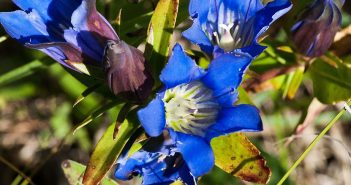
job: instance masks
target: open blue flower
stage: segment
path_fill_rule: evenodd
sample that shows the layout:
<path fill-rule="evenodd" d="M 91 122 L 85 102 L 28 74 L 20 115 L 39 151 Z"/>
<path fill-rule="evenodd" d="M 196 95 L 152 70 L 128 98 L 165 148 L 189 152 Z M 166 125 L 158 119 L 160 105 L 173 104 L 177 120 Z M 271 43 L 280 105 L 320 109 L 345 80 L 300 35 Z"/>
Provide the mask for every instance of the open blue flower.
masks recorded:
<path fill-rule="evenodd" d="M 342 17 L 341 13 L 341 9 L 345 1 L 343 0 L 315 0 L 311 5 L 302 12 L 296 24 L 295 23 L 291 30 L 292 32 L 292 39 L 298 51 L 303 54 L 310 57 L 317 57 L 322 55 L 326 52 L 333 42 L 336 34 L 339 30 L 341 26 Z"/>
<path fill-rule="evenodd" d="M 138 117 L 147 134 L 153 137 L 159 136 L 165 128 L 169 133 L 176 146 L 175 151 L 181 154 L 194 177 L 198 177 L 210 171 L 214 164 L 214 155 L 209 143 L 212 138 L 229 133 L 241 131 L 258 131 L 262 130 L 262 124 L 257 107 L 249 105 L 233 105 L 237 99 L 237 88 L 241 82 L 244 73 L 252 58 L 246 55 L 238 56 L 230 54 L 223 54 L 211 62 L 207 71 L 199 68 L 193 60 L 185 54 L 181 46 L 177 44 L 174 48 L 168 63 L 161 73 L 160 78 L 165 87 L 146 107 L 138 111 Z"/>
<path fill-rule="evenodd" d="M 104 17 L 97 12 L 95 4 L 95 0 L 12 0 L 16 5 L 22 9 L 12 12 L 0 12 L 0 22 L 10 36 L 29 47 L 39 49 L 63 65 L 77 71 L 84 72 L 80 67 L 83 62 L 88 64 L 97 65 L 102 63 L 104 48 L 107 40 L 118 40 L 118 37 L 111 26 Z"/>
<path fill-rule="evenodd" d="M 197 44 L 206 52 L 210 53 L 214 53 L 215 56 L 226 52 L 239 51 L 248 53 L 252 56 L 255 57 L 261 53 L 265 48 L 257 43 L 258 38 L 266 31 L 273 22 L 290 10 L 291 4 L 289 0 L 275 0 L 265 5 L 261 4 L 261 0 L 190 0 L 189 12 L 193 20 L 193 25 L 183 33 L 184 37 Z"/>
<path fill-rule="evenodd" d="M 115 173 L 115 177 L 120 180 L 129 180 L 135 176 L 142 176 L 142 185 L 161 184 L 170 184 L 175 181 L 179 180 L 183 182 L 188 185 L 196 184 L 196 178 L 192 176 L 189 169 L 179 153 L 175 153 L 173 149 L 174 147 L 174 142 L 169 138 L 163 142 L 159 142 L 151 144 L 152 141 L 147 142 L 143 149 L 138 151 L 129 157 L 126 156 L 119 159 L 117 165 Z M 154 149 L 150 150 L 150 146 L 147 145 L 153 145 Z M 160 138 L 164 139 L 165 138 L 159 137 Z"/>
<path fill-rule="evenodd" d="M 13 12 L 0 12 L 0 22 L 3 26 L 9 35 L 28 47 L 40 50 L 48 55 L 63 65 L 76 71 L 88 74 L 92 71 L 94 72 L 105 69 L 108 85 L 114 94 L 123 96 L 132 101 L 140 102 L 149 97 L 153 84 L 153 80 L 142 53 L 137 49 L 120 40 L 110 24 L 96 9 L 96 0 L 12 0 L 21 9 Z"/>

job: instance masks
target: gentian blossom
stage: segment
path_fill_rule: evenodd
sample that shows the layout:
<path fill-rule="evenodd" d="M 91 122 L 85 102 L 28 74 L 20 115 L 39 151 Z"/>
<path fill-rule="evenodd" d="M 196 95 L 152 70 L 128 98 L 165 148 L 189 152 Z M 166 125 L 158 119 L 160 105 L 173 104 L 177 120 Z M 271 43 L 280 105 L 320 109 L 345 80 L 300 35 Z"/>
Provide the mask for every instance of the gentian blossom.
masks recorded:
<path fill-rule="evenodd" d="M 151 138 L 147 143 L 142 149 L 136 152 L 130 157 L 126 156 L 119 158 L 116 169 L 115 173 L 115 177 L 120 180 L 129 180 L 136 176 L 142 176 L 142 185 L 161 184 L 170 184 L 175 181 L 179 180 L 183 182 L 188 185 L 196 184 L 196 178 L 192 176 L 189 169 L 179 153 L 174 152 L 174 142 L 169 138 L 166 139 L 162 136 L 157 138 Z M 154 142 L 150 140 L 158 140 L 161 138 L 166 140 L 159 142 Z"/>
<path fill-rule="evenodd" d="M 316 0 L 306 9 L 302 12 L 296 24 L 291 28 L 292 34 L 292 38 L 297 50 L 301 53 L 309 57 L 317 57 L 322 55 L 326 52 L 333 42 L 335 36 L 337 32 L 340 28 L 342 19 L 341 10 L 345 0 Z"/>
<path fill-rule="evenodd" d="M 292 5 L 289 0 L 275 0 L 265 5 L 262 4 L 261 0 L 190 0 L 189 12 L 193 20 L 193 25 L 187 30 L 183 34 L 184 37 L 197 44 L 206 52 L 211 54 L 212 52 L 215 56 L 232 51 L 249 53 L 253 57 L 255 57 L 261 53 L 265 48 L 257 43 L 258 38 L 266 31 L 273 22 L 289 11 Z"/>
<path fill-rule="evenodd" d="M 211 170 L 214 164 L 214 155 L 210 143 L 212 138 L 222 135 L 240 131 L 262 131 L 262 124 L 258 109 L 250 105 L 234 105 L 237 99 L 237 88 L 241 82 L 244 73 L 252 59 L 250 56 L 244 55 L 239 56 L 230 54 L 224 54 L 213 60 L 206 71 L 197 66 L 195 62 L 188 56 L 184 52 L 181 46 L 178 43 L 174 48 L 168 63 L 161 73 L 160 78 L 166 88 L 158 93 L 155 98 L 144 108 L 138 111 L 138 117 L 147 134 L 152 137 L 156 137 L 162 134 L 164 130 L 167 130 L 175 146 L 173 151 L 181 154 L 191 173 L 196 178 L 203 175 Z"/>
<path fill-rule="evenodd" d="M 153 84 L 153 80 L 145 64 L 145 59 L 140 51 L 120 40 L 116 33 L 108 22 L 96 9 L 96 0 L 12 0 L 21 10 L 0 13 L 0 22 L 10 36 L 26 46 L 32 48 L 42 51 L 61 64 L 76 71 L 89 74 L 92 68 L 101 70 L 105 68 L 108 74 L 107 77 L 111 90 L 117 95 L 123 93 L 131 95 L 131 99 L 138 101 L 148 96 L 153 86 L 145 87 L 145 84 Z M 106 47 L 108 42 L 115 42 L 115 52 L 106 52 L 111 50 L 111 44 Z M 106 58 L 105 53 L 110 53 L 107 57 L 114 58 L 104 65 Z M 121 85 L 117 87 L 117 82 L 129 85 Z M 116 56 L 112 57 L 112 53 Z"/>

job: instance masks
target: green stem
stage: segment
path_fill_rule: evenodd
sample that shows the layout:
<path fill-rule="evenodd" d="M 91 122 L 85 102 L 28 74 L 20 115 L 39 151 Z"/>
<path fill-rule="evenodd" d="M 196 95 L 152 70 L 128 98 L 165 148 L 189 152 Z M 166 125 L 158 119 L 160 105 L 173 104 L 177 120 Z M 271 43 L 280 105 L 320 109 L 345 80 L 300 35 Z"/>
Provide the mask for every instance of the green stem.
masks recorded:
<path fill-rule="evenodd" d="M 0 157 L 0 162 L 4 164 L 17 173 L 25 179 L 25 181 L 26 181 L 32 185 L 35 185 L 28 176 L 27 176 L 15 166 L 11 163 L 1 156 Z"/>
<path fill-rule="evenodd" d="M 315 138 L 312 142 L 302 154 L 295 162 L 292 166 L 285 174 L 280 180 L 277 184 L 278 185 L 282 185 L 289 176 L 294 170 L 305 158 L 310 152 L 312 149 L 321 139 L 333 126 L 347 110 L 344 109 L 340 111 L 332 121 L 330 121 L 320 134 Z"/>

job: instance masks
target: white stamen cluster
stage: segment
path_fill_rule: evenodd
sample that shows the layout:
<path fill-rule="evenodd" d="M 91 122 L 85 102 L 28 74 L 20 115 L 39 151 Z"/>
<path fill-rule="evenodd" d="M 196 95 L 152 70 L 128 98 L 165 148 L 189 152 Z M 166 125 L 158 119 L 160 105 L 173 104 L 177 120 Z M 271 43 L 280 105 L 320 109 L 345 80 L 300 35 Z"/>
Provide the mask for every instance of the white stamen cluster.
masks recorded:
<path fill-rule="evenodd" d="M 173 88 L 166 91 L 163 100 L 165 104 L 166 115 L 166 119 L 167 125 L 177 131 L 190 134 L 202 136 L 205 134 L 205 130 L 210 126 L 215 123 L 219 109 L 220 107 L 215 98 L 212 91 L 208 88 L 201 82 L 197 81 L 194 81 L 189 83 L 179 85 Z"/>
<path fill-rule="evenodd" d="M 210 40 L 224 50 L 228 52 L 232 51 L 236 49 L 245 47 L 245 46 L 249 45 L 254 38 L 254 34 L 252 24 L 248 21 L 246 16 L 224 7 L 221 3 L 218 10 L 218 17 L 216 23 L 218 25 L 214 25 L 213 26 L 214 22 L 207 22 L 211 25 L 203 25 L 203 29 L 206 34 Z M 207 28 L 214 29 L 211 31 L 207 29 Z"/>

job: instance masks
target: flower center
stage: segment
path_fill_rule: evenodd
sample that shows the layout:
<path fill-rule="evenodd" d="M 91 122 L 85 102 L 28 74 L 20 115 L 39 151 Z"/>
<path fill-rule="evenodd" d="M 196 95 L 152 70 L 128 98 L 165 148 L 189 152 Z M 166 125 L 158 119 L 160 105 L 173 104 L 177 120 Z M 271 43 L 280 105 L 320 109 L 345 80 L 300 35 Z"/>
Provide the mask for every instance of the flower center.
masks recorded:
<path fill-rule="evenodd" d="M 217 45 L 221 48 L 227 52 L 233 51 L 233 50 L 247 46 L 251 43 L 254 38 L 254 34 L 252 22 L 253 21 L 247 20 L 247 15 L 243 15 L 242 13 L 231 10 L 225 7 L 222 2 L 215 14 L 213 11 L 212 14 L 218 15 L 214 19 L 209 18 L 207 23 L 203 25 L 203 29 L 207 36 L 211 41 L 213 43 Z"/>
<path fill-rule="evenodd" d="M 202 83 L 198 81 L 194 81 L 186 84 L 182 84 L 175 87 L 166 91 L 163 100 L 165 104 L 166 115 L 166 119 L 167 125 L 177 131 L 189 134 L 204 136 L 206 129 L 210 126 L 215 123 L 220 106 L 213 95 L 213 92 Z"/>

